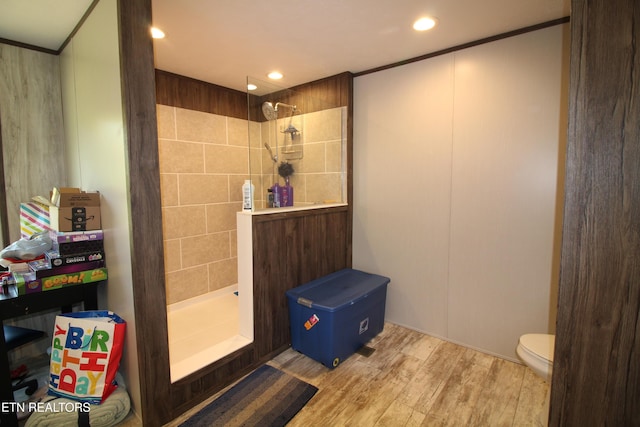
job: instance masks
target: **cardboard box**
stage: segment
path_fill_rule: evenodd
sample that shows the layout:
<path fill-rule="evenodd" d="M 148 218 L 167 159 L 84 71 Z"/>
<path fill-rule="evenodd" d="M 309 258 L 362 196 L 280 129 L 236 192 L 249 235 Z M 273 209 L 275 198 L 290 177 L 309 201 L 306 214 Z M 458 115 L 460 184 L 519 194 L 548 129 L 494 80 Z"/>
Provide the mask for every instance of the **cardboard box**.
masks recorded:
<path fill-rule="evenodd" d="M 329 368 L 334 368 L 345 359 L 362 347 L 383 330 L 387 287 L 390 279 L 386 277 L 351 269 L 344 269 L 285 292 L 289 307 L 292 348 L 321 363 Z"/>
<path fill-rule="evenodd" d="M 100 192 L 85 192 L 75 188 L 56 188 L 52 192 L 49 208 L 50 222 L 50 228 L 55 231 L 66 232 L 76 231 L 101 230 L 100 199 Z"/>

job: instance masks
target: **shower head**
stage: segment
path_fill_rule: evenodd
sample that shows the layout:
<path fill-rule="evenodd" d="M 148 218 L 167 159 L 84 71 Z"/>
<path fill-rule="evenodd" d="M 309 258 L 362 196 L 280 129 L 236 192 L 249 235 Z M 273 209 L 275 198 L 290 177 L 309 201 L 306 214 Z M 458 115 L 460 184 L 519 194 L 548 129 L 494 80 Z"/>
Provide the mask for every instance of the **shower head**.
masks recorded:
<path fill-rule="evenodd" d="M 274 105 L 270 102 L 267 101 L 262 104 L 262 111 L 264 115 L 267 120 L 274 120 L 278 118 L 278 108 L 282 106 L 283 107 L 287 107 L 292 109 L 292 112 L 296 112 L 297 106 L 279 102 Z"/>
<path fill-rule="evenodd" d="M 263 114 L 267 120 L 273 120 L 277 119 L 277 103 L 275 108 L 271 102 L 264 102 L 262 105 L 262 110 Z"/>
<path fill-rule="evenodd" d="M 277 163 L 277 155 L 274 155 L 273 151 L 272 150 L 270 145 L 266 142 L 264 144 L 265 147 L 268 151 L 273 162 L 276 163 Z"/>

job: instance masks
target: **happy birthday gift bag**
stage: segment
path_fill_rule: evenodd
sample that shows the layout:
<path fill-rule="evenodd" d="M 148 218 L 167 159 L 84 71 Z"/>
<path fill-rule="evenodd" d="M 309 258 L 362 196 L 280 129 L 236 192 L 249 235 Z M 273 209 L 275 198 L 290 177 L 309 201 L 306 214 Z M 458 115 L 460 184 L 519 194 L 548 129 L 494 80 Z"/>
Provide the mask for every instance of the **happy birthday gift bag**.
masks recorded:
<path fill-rule="evenodd" d="M 115 379 L 122 353 L 126 322 L 113 312 L 97 310 L 67 313 L 56 316 L 52 342 L 50 366 L 49 393 L 98 405 L 118 387 Z"/>

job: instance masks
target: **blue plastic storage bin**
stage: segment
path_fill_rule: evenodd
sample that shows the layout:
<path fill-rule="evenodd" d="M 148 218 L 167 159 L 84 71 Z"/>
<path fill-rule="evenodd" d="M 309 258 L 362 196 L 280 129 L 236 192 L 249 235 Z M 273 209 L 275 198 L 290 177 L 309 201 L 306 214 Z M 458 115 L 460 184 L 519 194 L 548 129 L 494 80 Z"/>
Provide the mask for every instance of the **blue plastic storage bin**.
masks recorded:
<path fill-rule="evenodd" d="M 383 330 L 387 287 L 389 278 L 352 269 L 344 269 L 290 290 L 286 292 L 289 309 L 292 344 L 293 349 L 302 353 L 330 368 L 335 368 L 342 361 L 355 352 Z"/>

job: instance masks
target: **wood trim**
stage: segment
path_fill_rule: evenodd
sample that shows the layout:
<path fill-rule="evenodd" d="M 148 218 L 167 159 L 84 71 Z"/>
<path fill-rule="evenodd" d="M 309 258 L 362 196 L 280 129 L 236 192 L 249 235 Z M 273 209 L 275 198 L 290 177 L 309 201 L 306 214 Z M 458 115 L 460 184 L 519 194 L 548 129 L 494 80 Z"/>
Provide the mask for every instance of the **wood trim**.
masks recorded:
<path fill-rule="evenodd" d="M 0 194 L 2 195 L 0 198 L 0 242 L 3 248 L 9 245 L 10 238 L 9 237 L 9 226 L 7 205 L 5 177 L 4 170 L 3 150 L 2 139 L 2 131 L 1 114 L 0 117 Z"/>
<path fill-rule="evenodd" d="M 344 205 L 339 206 L 321 207 L 314 209 L 292 210 L 291 211 L 277 212 L 266 214 L 253 215 L 252 221 L 254 225 L 263 223 L 264 222 L 270 222 L 293 218 L 298 218 L 310 215 L 319 215 L 338 212 L 345 212 L 348 210 L 348 206 Z"/>
<path fill-rule="evenodd" d="M 98 4 L 99 0 L 93 0 L 92 2 L 72 31 L 56 52 L 57 55 L 61 54 L 62 52 L 69 43 L 85 22 L 91 14 L 93 10 Z"/>
<path fill-rule="evenodd" d="M 127 147 L 130 193 L 131 231 L 132 273 L 142 410 L 145 425 L 158 426 L 170 421 L 172 416 L 170 405 L 170 381 L 165 288 L 159 165 L 157 145 L 157 128 L 153 47 L 149 32 L 151 24 L 151 0 L 118 0 L 118 7 L 124 123 Z"/>
<path fill-rule="evenodd" d="M 353 75 L 349 74 L 342 77 L 342 81 L 341 92 L 343 97 L 346 97 L 347 115 L 347 145 L 346 149 L 347 155 L 347 201 L 348 205 L 346 231 L 348 239 L 346 243 L 347 246 L 345 254 L 346 258 L 345 262 L 347 267 L 352 267 L 353 219 L 353 212 L 354 208 L 353 197 L 353 186 L 354 178 L 353 159 L 354 145 L 353 130 L 354 126 L 353 121 L 353 113 L 354 109 L 353 96 L 353 85 L 354 79 Z"/>
<path fill-rule="evenodd" d="M 640 3 L 635 0 L 590 1 L 572 0 L 572 16 L 569 124 L 565 184 L 565 200 L 557 326 L 551 398 L 550 426 L 602 425 L 623 426 L 640 425 L 640 234 L 640 79 L 639 73 L 640 55 L 635 43 L 640 39 Z"/>
<path fill-rule="evenodd" d="M 557 19 L 534 25 L 514 30 L 474 41 L 455 46 L 409 59 L 386 65 L 362 71 L 354 74 L 354 78 L 369 74 L 397 67 L 424 60 L 458 51 L 503 39 L 554 26 L 563 24 L 571 21 L 569 16 Z"/>
<path fill-rule="evenodd" d="M 14 46 L 22 48 L 41 52 L 53 55 L 58 55 L 59 53 L 58 51 L 33 45 L 16 41 L 3 38 L 0 38 L 0 43 Z"/>

